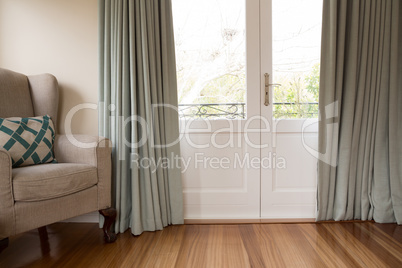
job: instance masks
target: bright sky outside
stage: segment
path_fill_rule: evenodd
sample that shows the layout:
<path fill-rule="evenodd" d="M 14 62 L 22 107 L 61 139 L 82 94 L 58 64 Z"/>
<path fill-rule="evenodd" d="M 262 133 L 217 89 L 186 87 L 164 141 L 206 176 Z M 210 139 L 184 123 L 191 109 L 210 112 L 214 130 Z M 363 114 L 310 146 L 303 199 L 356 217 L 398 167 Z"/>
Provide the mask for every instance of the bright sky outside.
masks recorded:
<path fill-rule="evenodd" d="M 314 64 L 319 62 L 320 58 L 321 34 L 322 12 L 322 0 L 273 0 L 273 66 L 275 71 L 285 72 L 288 71 L 308 71 Z"/>

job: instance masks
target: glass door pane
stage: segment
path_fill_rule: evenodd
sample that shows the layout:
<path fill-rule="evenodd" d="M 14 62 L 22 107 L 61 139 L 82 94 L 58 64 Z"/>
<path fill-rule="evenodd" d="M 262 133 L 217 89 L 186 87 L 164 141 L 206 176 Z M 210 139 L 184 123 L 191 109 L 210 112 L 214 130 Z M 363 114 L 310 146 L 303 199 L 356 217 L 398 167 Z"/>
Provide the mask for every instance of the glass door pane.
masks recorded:
<path fill-rule="evenodd" d="M 178 84 L 179 106 L 181 117 L 187 118 L 232 119 L 246 119 L 246 41 L 245 0 L 173 0 L 173 13 L 175 37 Z"/>
<path fill-rule="evenodd" d="M 272 43 L 273 49 L 273 76 L 274 82 L 282 85 L 273 89 L 273 118 L 317 118 L 318 114 L 318 97 L 319 71 L 321 36 L 322 4 L 323 0 L 272 0 L 272 6 L 273 10 L 272 19 L 273 39 Z"/>

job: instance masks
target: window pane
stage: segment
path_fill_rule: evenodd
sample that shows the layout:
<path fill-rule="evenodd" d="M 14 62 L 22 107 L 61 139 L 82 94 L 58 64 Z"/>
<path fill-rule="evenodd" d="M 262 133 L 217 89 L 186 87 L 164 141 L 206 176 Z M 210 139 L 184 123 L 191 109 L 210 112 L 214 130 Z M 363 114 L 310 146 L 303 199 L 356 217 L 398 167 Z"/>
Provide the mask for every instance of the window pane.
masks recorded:
<path fill-rule="evenodd" d="M 179 105 L 182 117 L 205 118 L 245 118 L 246 83 L 245 34 L 245 0 L 172 0 L 175 37 L 178 84 Z"/>
<path fill-rule="evenodd" d="M 318 116 L 318 96 L 321 32 L 322 10 L 323 0 L 273 0 L 273 73 L 274 83 L 278 83 L 283 86 L 273 88 L 274 94 L 274 101 L 273 114 L 275 118 L 313 118 Z"/>

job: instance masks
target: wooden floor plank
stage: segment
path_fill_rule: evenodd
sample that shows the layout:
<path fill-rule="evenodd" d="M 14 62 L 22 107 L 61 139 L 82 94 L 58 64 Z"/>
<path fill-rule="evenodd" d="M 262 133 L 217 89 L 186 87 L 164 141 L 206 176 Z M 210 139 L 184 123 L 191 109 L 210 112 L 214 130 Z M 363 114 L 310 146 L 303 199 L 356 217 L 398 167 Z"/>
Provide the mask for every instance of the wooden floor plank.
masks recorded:
<path fill-rule="evenodd" d="M 234 225 L 214 225 L 210 226 L 209 237 L 207 246 L 206 257 L 209 267 L 231 267 L 235 268 L 250 267 L 248 260 L 248 256 L 243 244 L 241 238 L 240 232 L 238 226 Z"/>
<path fill-rule="evenodd" d="M 251 267 L 267 267 L 267 265 L 264 260 L 261 249 L 258 242 L 258 237 L 253 225 L 239 225 L 239 228 L 243 244 L 248 255 L 248 260 Z"/>
<path fill-rule="evenodd" d="M 153 253 L 156 246 L 163 232 L 164 231 L 157 231 L 155 232 L 145 232 L 139 236 L 133 237 L 132 241 L 133 245 L 130 251 L 121 263 L 121 267 L 146 267 L 149 261 L 149 259 L 153 257 Z"/>
<path fill-rule="evenodd" d="M 324 262 L 327 267 L 358 267 L 359 265 L 349 253 L 345 247 L 338 242 L 335 238 L 332 233 L 328 232 L 323 226 L 323 224 L 306 224 L 300 225 L 300 229 L 301 229 L 305 237 L 309 242 L 312 247 L 319 255 Z"/>
<path fill-rule="evenodd" d="M 402 244 L 402 228 L 396 224 L 389 223 L 383 224 L 375 223 L 371 225 L 371 226 L 381 232 L 382 232 L 388 236 L 392 239 L 400 244 Z"/>
<path fill-rule="evenodd" d="M 329 224 L 323 225 L 327 230 L 332 233 L 339 244 L 344 245 L 352 257 L 353 257 L 360 267 L 385 267 L 381 259 L 374 253 L 369 249 L 366 246 L 362 241 L 359 241 L 359 237 L 355 237 L 355 235 L 349 232 L 344 226 L 354 223 L 343 223 L 341 224 Z"/>
<path fill-rule="evenodd" d="M 10 246 L 0 254 L 0 267 L 148 267 L 208 267 L 330 267 L 402 267 L 402 245 L 400 238 L 402 227 L 395 224 L 382 225 L 369 222 L 349 222 L 343 223 L 270 224 L 192 225 L 171 226 L 156 232 L 146 232 L 139 236 L 133 236 L 129 231 L 118 235 L 118 240 L 112 244 L 104 244 L 102 233 L 97 224 L 81 223 L 57 223 L 48 227 L 48 240 L 41 244 L 36 229 L 10 238 Z"/>
<path fill-rule="evenodd" d="M 178 257 L 183 239 L 185 239 L 184 234 L 185 229 L 180 226 L 171 226 L 171 227 L 164 229 L 162 234 L 157 244 L 154 249 L 154 252 L 148 262 L 146 267 L 164 267 L 168 268 L 171 267 L 175 267 L 176 261 Z"/>
<path fill-rule="evenodd" d="M 73 224 L 74 228 L 68 228 L 72 225 L 65 223 L 59 223 L 47 227 L 48 233 L 48 248 L 45 248 L 41 245 L 39 235 L 37 229 L 10 238 L 10 245 L 4 252 L 0 254 L 0 267 L 46 267 L 54 264 L 60 260 L 60 256 L 71 256 L 77 248 L 81 248 L 84 244 L 83 241 L 93 238 L 99 230 L 96 224 L 80 223 Z M 102 231 L 98 234 L 102 237 Z"/>
<path fill-rule="evenodd" d="M 184 235 L 180 249 L 180 252 L 176 261 L 175 267 L 208 267 L 206 252 L 207 250 L 208 240 L 210 225 L 203 226 L 197 225 L 186 225 L 182 227 L 185 228 Z"/>
<path fill-rule="evenodd" d="M 265 225 L 256 225 L 255 224 L 254 229 L 256 229 L 258 242 L 260 246 L 262 255 L 264 260 L 264 263 L 269 267 L 286 267 L 281 254 L 280 253 L 272 234 L 268 229 L 269 228 L 264 228 Z"/>
<path fill-rule="evenodd" d="M 264 225 L 260 228 L 264 228 L 266 232 L 271 233 L 275 244 L 278 248 L 279 253 L 281 257 L 282 257 L 286 267 L 323 267 L 325 266 L 323 262 L 318 255 L 311 247 L 309 243 L 299 228 L 297 224 L 283 224 L 271 225 L 267 224 L 269 225 Z"/>
<path fill-rule="evenodd" d="M 161 231 L 155 232 L 146 232 L 141 236 L 135 236 L 131 234 L 130 229 L 124 233 L 118 235 L 118 244 L 104 244 L 105 249 L 110 246 L 114 248 L 114 250 L 110 250 L 112 256 L 107 260 L 100 267 L 123 267 L 120 265 L 124 264 L 129 266 L 136 265 L 140 265 L 145 266 L 153 252 L 161 236 Z M 141 257 L 137 257 L 141 255 L 142 253 Z M 149 248 L 142 248 L 147 247 Z"/>
<path fill-rule="evenodd" d="M 354 237 L 358 239 L 358 241 L 365 245 L 365 246 L 371 253 L 376 255 L 382 262 L 386 264 L 390 267 L 398 267 L 399 264 L 402 263 L 402 248 L 396 244 L 390 243 L 388 246 L 387 242 L 382 240 L 379 236 L 371 235 L 372 233 L 365 229 L 366 224 L 358 223 L 351 223 L 342 225 L 345 229 L 351 233 Z"/>
<path fill-rule="evenodd" d="M 402 243 L 392 237 L 390 237 L 387 233 L 383 232 L 376 226 L 372 224 L 359 224 L 358 227 L 362 229 L 365 233 L 376 241 L 377 241 L 380 247 L 383 248 L 389 252 L 401 262 L 402 262 Z"/>
<path fill-rule="evenodd" d="M 70 258 L 63 259 L 59 259 L 53 266 L 60 267 L 75 267 L 79 266 L 88 267 L 96 267 L 103 263 L 103 261 L 107 261 L 111 253 L 107 248 L 102 245 L 103 243 L 102 238 L 99 233 L 99 228 L 95 228 L 90 230 L 87 235 L 83 236 L 83 238 L 80 242 L 79 246 L 87 249 L 79 251 L 74 249 L 69 252 Z M 93 260 L 87 257 L 88 255 L 91 256 L 95 255 L 98 254 L 103 258 L 97 258 Z"/>

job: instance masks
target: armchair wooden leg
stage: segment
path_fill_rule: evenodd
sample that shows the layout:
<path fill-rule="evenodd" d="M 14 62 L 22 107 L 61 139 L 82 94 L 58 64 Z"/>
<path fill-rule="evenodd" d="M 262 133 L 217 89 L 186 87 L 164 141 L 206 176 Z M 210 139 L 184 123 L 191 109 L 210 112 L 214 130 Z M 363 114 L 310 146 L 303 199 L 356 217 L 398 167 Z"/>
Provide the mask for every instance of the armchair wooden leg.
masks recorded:
<path fill-rule="evenodd" d="M 38 228 L 38 230 L 40 241 L 42 254 L 43 256 L 49 253 L 50 251 L 50 246 L 48 238 L 48 234 L 46 226 L 45 226 Z"/>
<path fill-rule="evenodd" d="M 114 243 L 112 242 L 116 241 L 117 237 L 115 233 L 110 231 L 111 226 L 114 222 L 116 218 L 117 213 L 116 209 L 112 208 L 106 208 L 108 209 L 99 210 L 99 212 L 105 219 L 103 227 L 104 236 L 105 242 L 110 243 Z"/>
<path fill-rule="evenodd" d="M 5 238 L 1 240 L 0 241 L 0 253 L 5 249 L 8 247 L 9 243 L 9 238 Z"/>
<path fill-rule="evenodd" d="M 42 241 L 48 240 L 48 235 L 46 226 L 42 226 L 44 227 L 39 227 L 38 230 L 39 236 L 41 241 L 44 240 Z"/>

